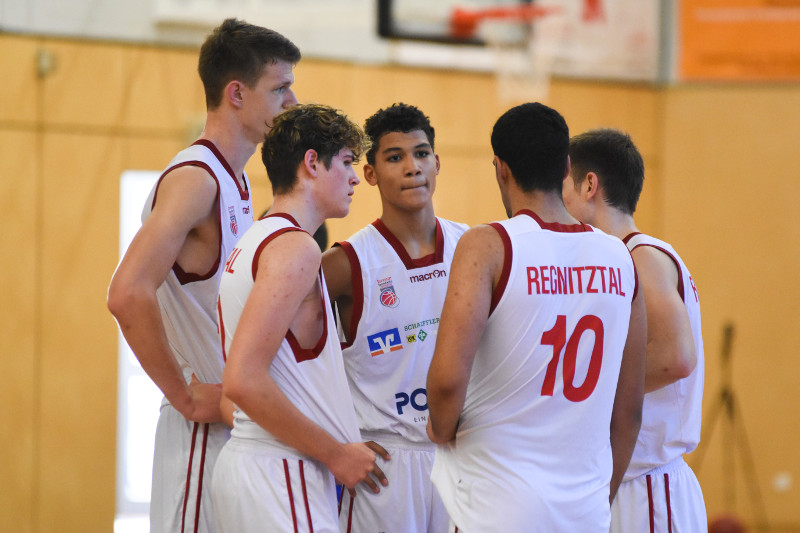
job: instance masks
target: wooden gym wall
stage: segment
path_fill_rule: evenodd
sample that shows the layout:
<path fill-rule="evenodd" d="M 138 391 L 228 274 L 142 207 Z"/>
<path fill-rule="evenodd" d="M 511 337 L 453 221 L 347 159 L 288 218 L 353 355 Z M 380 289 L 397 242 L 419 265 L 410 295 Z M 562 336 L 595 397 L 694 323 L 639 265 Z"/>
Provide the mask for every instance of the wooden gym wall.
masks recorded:
<path fill-rule="evenodd" d="M 196 50 L 0 35 L 0 66 L 7 77 L 0 87 L 0 158 L 2 215 L 3 302 L 0 318 L 3 346 L 0 373 L 4 378 L 2 402 L 0 530 L 37 533 L 49 531 L 112 531 L 115 500 L 117 328 L 105 306 L 106 287 L 118 259 L 119 177 L 126 168 L 160 170 L 189 140 L 204 112 L 203 92 L 196 74 Z M 729 320 L 735 324 L 733 379 L 769 520 L 777 524 L 799 524 L 798 489 L 774 490 L 773 477 L 784 472 L 800 477 L 800 461 L 794 444 L 800 436 L 795 413 L 800 395 L 793 383 L 800 366 L 793 358 L 800 341 L 796 326 L 800 292 L 788 279 L 800 269 L 800 217 L 793 205 L 799 188 L 793 162 L 794 140 L 800 137 L 800 89 L 796 86 L 699 86 L 668 88 L 558 80 L 553 83 L 549 103 L 564 114 L 573 133 L 602 125 L 628 130 L 644 154 L 648 177 L 637 217 L 642 230 L 651 231 L 674 244 L 691 268 L 701 296 L 707 361 L 706 412 L 718 398 L 721 329 Z M 433 118 L 442 165 L 436 200 L 437 214 L 472 224 L 504 217 L 494 181 L 488 137 L 494 120 L 514 102 L 497 102 L 494 78 L 484 75 L 303 60 L 295 70 L 298 99 L 335 105 L 360 122 L 377 109 L 397 101 L 416 104 Z M 719 427 L 710 440 L 700 476 L 711 517 L 725 509 L 724 486 L 731 483 L 720 459 L 724 448 Z M 329 221 L 331 240 L 341 240 L 379 215 L 378 194 L 362 181 L 348 219 Z M 258 156 L 249 163 L 256 214 L 270 204 L 270 191 Z M 758 521 L 740 469 L 737 482 L 738 512 L 751 521 Z M 42 50 L 55 59 L 54 71 L 39 75 L 35 59 Z"/>

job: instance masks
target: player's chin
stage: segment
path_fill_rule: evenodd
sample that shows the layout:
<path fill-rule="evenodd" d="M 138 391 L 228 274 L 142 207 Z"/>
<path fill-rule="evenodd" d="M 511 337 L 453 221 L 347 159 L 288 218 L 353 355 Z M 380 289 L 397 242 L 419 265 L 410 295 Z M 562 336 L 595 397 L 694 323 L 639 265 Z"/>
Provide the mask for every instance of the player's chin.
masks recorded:
<path fill-rule="evenodd" d="M 351 201 L 348 196 L 348 200 L 340 205 L 338 207 L 334 212 L 329 218 L 341 218 L 345 217 L 349 214 L 350 210 L 350 205 Z"/>

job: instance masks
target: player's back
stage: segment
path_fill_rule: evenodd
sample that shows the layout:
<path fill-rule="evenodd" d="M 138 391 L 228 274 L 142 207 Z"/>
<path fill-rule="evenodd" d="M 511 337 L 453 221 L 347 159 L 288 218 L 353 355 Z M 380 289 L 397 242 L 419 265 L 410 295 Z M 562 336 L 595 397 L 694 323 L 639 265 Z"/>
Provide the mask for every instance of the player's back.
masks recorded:
<path fill-rule="evenodd" d="M 609 519 L 608 500 L 611 471 L 610 422 L 636 281 L 632 258 L 621 241 L 585 225 L 566 226 L 545 224 L 532 212 L 524 212 L 509 220 L 493 224 L 504 241 L 505 263 L 484 334 L 476 352 L 455 444 L 441 449 L 435 468 L 450 476 L 462 494 L 442 495 L 458 500 L 455 520 L 483 531 L 606 531 Z M 497 511 L 485 518 L 477 515 L 468 502 L 490 500 Z"/>

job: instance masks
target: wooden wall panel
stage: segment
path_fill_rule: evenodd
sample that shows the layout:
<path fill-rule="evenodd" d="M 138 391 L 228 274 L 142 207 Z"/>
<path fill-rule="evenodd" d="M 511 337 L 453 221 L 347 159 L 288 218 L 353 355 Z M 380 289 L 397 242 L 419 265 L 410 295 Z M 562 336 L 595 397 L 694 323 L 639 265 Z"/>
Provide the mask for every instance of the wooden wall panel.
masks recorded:
<path fill-rule="evenodd" d="M 177 131 L 182 135 L 187 136 L 187 143 L 192 141 L 202 131 L 205 115 L 205 101 L 203 89 L 197 70 L 197 52 L 193 50 L 179 50 L 152 48 L 132 48 L 125 55 L 124 87 L 123 100 L 119 104 L 123 112 L 122 121 L 126 128 L 163 131 L 169 133 Z"/>
<path fill-rule="evenodd" d="M 800 343 L 800 330 L 794 325 L 800 315 L 800 287 L 791 281 L 800 269 L 800 214 L 796 206 L 799 189 L 794 147 L 800 134 L 800 91 L 795 87 L 692 87 L 673 89 L 667 94 L 664 129 L 664 214 L 665 238 L 673 242 L 693 272 L 701 300 L 707 367 L 705 413 L 720 399 L 722 327 L 730 320 L 735 328 L 732 358 L 733 390 L 740 406 L 736 422 L 746 429 L 757 474 L 758 487 L 765 502 L 768 520 L 776 524 L 800 523 L 798 477 L 800 473 L 800 456 L 796 452 L 800 429 L 796 421 L 800 395 L 797 388 L 797 354 Z M 724 442 L 722 420 L 718 420 L 700 475 L 710 516 L 726 509 L 726 485 L 736 484 L 737 506 L 728 509 L 753 520 L 757 519 L 750 484 L 743 463 L 737 463 L 732 473 L 721 462 L 724 448 L 742 452 L 742 442 Z M 794 477 L 794 486 L 779 491 L 773 483 L 783 472 Z"/>
<path fill-rule="evenodd" d="M 0 72 L 4 73 L 3 82 L 0 87 L 0 121 L 27 121 L 29 125 L 34 120 L 36 113 L 36 98 L 35 86 L 37 78 L 36 67 L 36 54 L 39 47 L 38 40 L 6 36 L 0 37 Z"/>
<path fill-rule="evenodd" d="M 3 346 L 0 361 L 0 373 L 3 377 L 0 411 L 4 429 L 0 433 L 0 477 L 3 481 L 0 490 L 0 531 L 32 532 L 35 508 L 38 434 L 37 430 L 39 379 L 39 352 L 37 342 L 37 308 L 39 267 L 37 192 L 36 183 L 37 167 L 34 152 L 36 137 L 32 132 L 0 131 L 0 212 L 3 218 L 3 229 L 0 233 L 0 261 L 4 273 L 0 278 L 0 291 L 3 303 L 0 307 L 0 337 Z"/>
<path fill-rule="evenodd" d="M 51 133 L 44 137 L 43 171 L 45 182 L 41 206 L 44 222 L 41 250 L 44 271 L 42 277 L 42 314 L 41 411 L 39 423 L 41 438 L 40 531 L 110 531 L 114 515 L 117 361 L 116 326 L 105 305 L 106 289 L 118 256 L 120 139 L 72 134 Z"/>
<path fill-rule="evenodd" d="M 47 79 L 42 120 L 49 125 L 79 127 L 83 129 L 99 126 L 112 127 L 119 126 L 124 117 L 124 103 L 128 98 L 131 78 L 128 66 L 131 61 L 132 47 L 69 41 L 49 40 L 42 45 L 55 56 L 57 68 Z"/>

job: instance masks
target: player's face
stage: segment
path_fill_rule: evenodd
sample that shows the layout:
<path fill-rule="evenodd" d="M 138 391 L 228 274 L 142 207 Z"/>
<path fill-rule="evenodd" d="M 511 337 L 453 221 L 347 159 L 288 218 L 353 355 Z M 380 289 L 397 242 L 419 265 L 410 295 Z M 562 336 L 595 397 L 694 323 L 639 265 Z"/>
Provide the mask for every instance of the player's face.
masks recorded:
<path fill-rule="evenodd" d="M 354 187 L 360 183 L 354 167 L 355 158 L 351 149 L 344 148 L 332 158 L 329 170 L 320 162 L 321 170 L 320 178 L 322 187 L 321 194 L 321 202 L 325 207 L 325 218 L 341 218 L 348 214 L 354 191 Z"/>
<path fill-rule="evenodd" d="M 440 165 L 438 155 L 434 153 L 425 133 L 421 129 L 406 133 L 400 132 L 391 132 L 381 136 L 376 152 L 374 165 L 365 165 L 365 176 L 370 184 L 375 184 L 379 187 L 384 204 L 392 205 L 404 210 L 419 210 L 431 204 Z"/>
<path fill-rule="evenodd" d="M 562 196 L 564 204 L 570 214 L 580 221 L 589 223 L 586 204 L 580 193 L 582 189 L 578 189 L 577 190 L 571 172 L 563 182 L 562 191 Z"/>
<path fill-rule="evenodd" d="M 248 135 L 254 142 L 259 143 L 263 141 L 265 135 L 271 127 L 275 116 L 289 107 L 296 105 L 298 101 L 291 87 L 294 82 L 293 64 L 283 61 L 279 61 L 274 64 L 267 64 L 264 68 L 262 75 L 254 87 L 242 87 L 245 95 L 243 110 L 245 114 L 248 127 Z"/>

